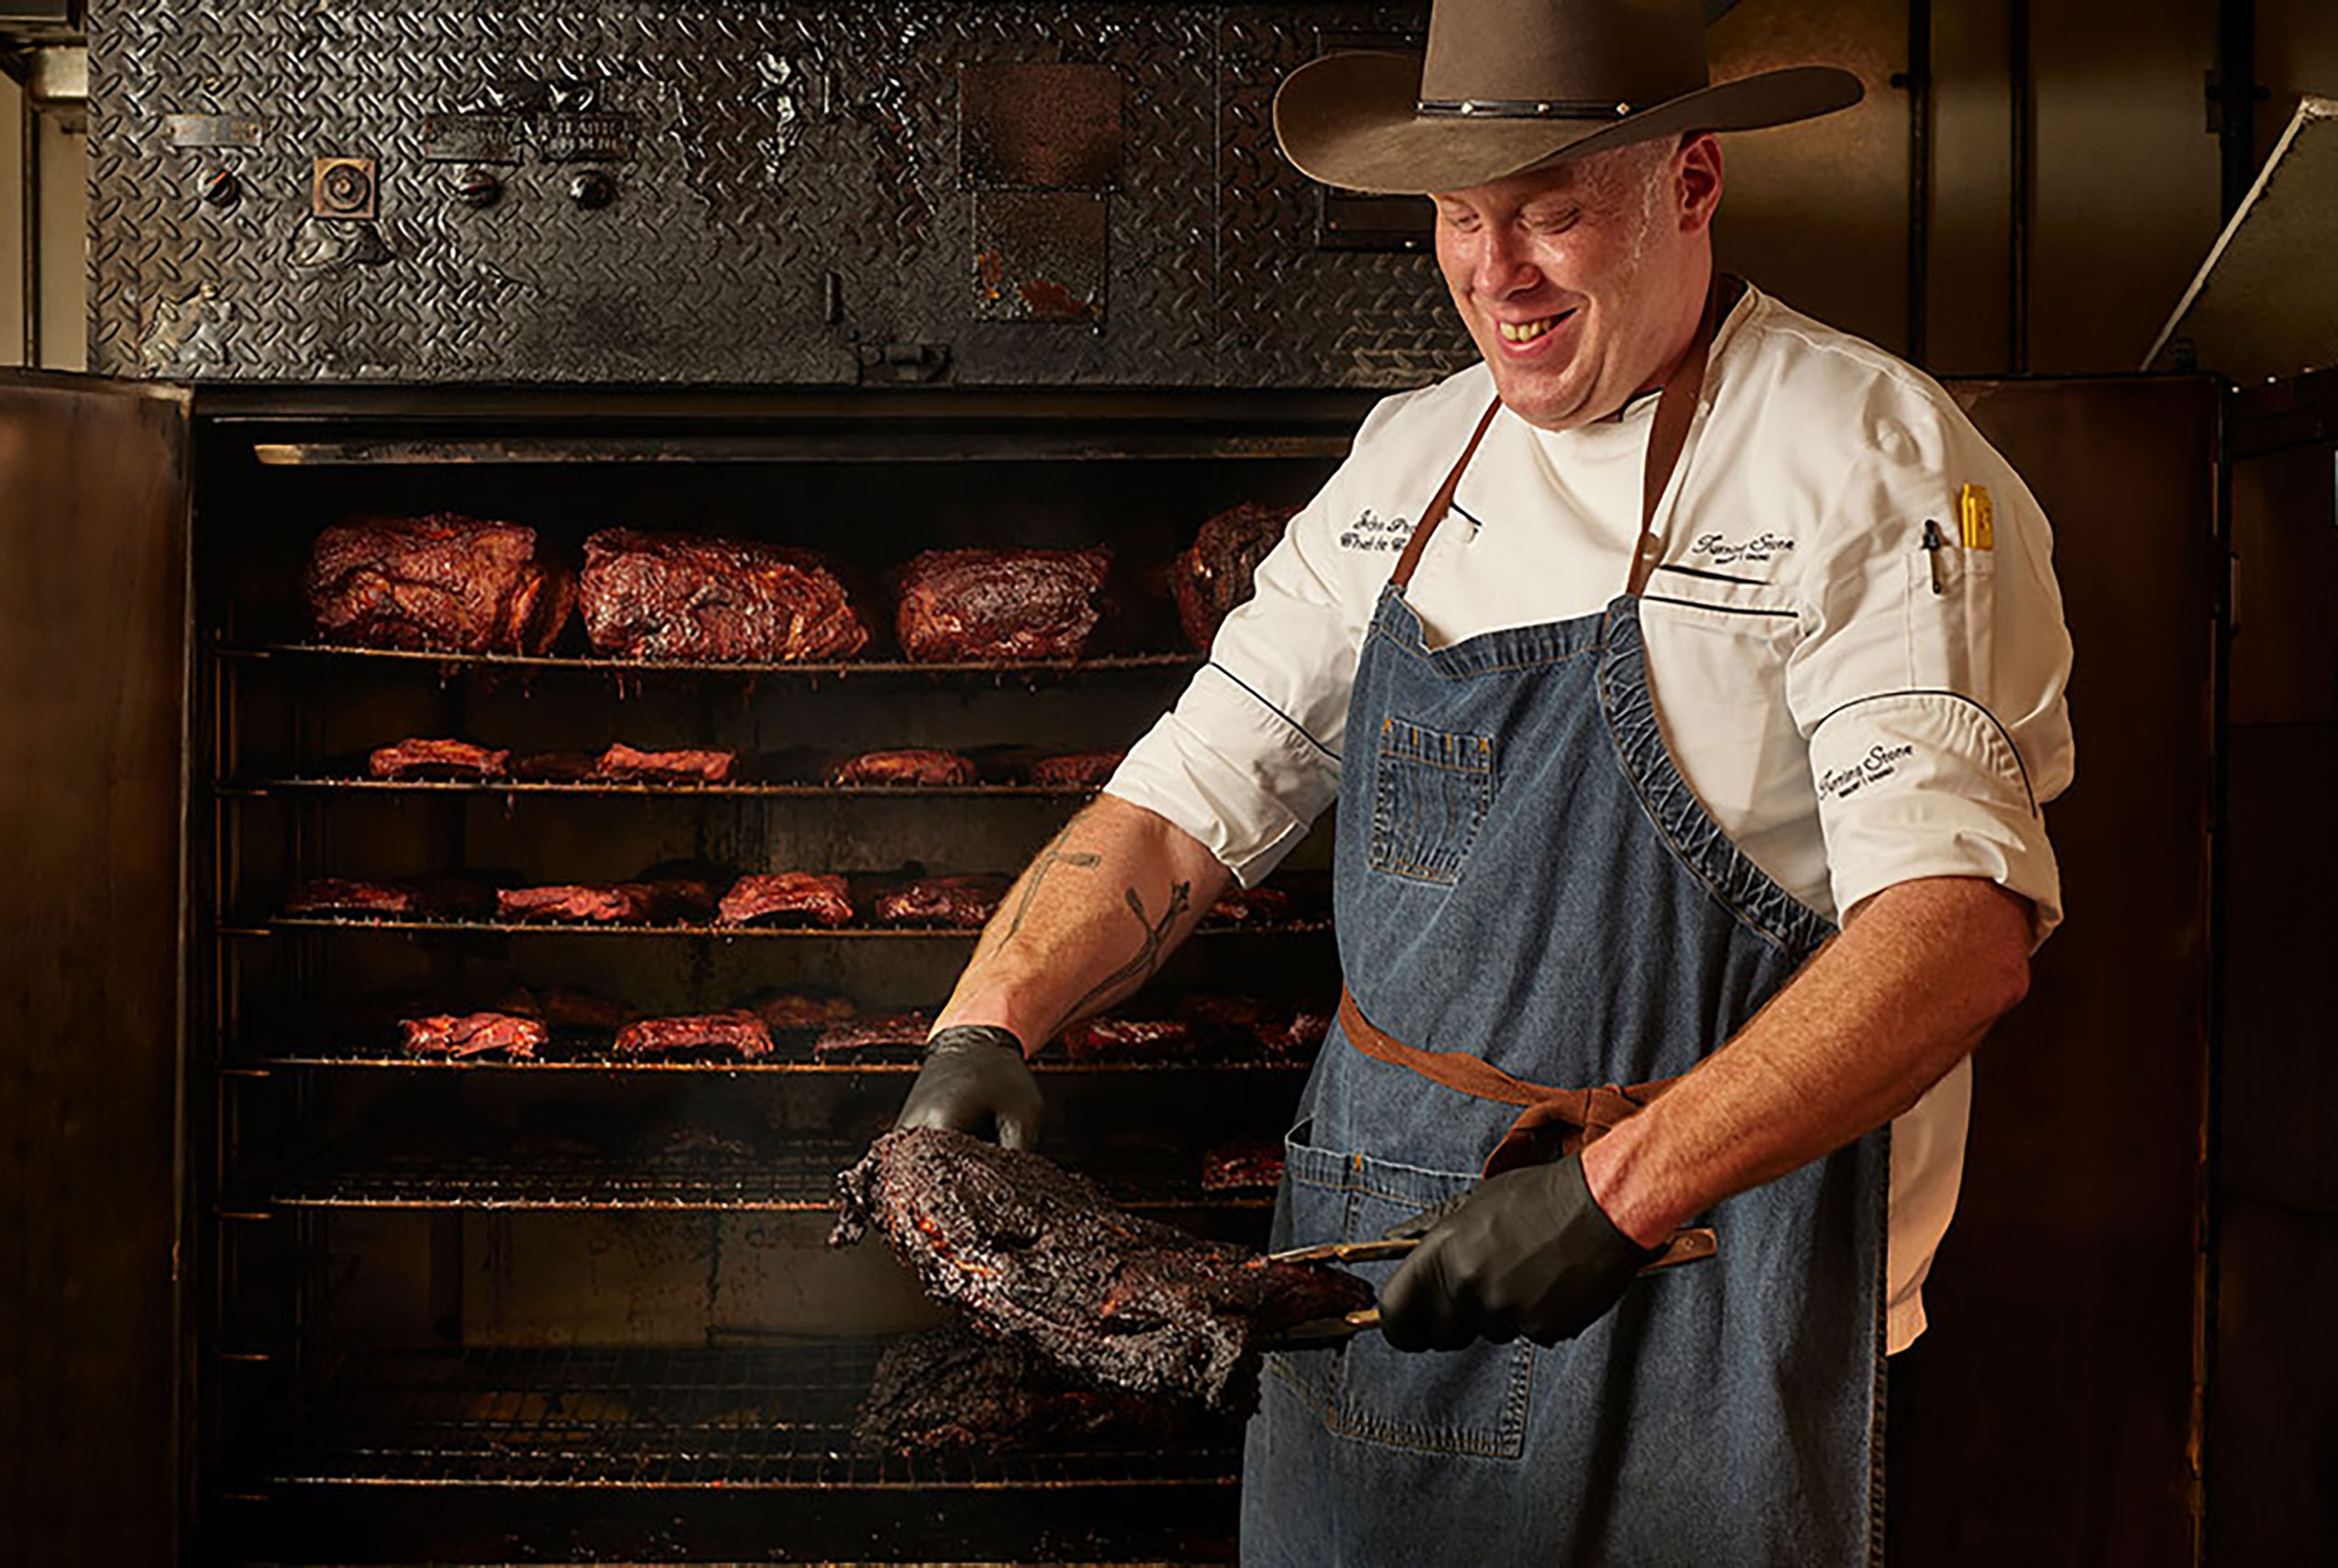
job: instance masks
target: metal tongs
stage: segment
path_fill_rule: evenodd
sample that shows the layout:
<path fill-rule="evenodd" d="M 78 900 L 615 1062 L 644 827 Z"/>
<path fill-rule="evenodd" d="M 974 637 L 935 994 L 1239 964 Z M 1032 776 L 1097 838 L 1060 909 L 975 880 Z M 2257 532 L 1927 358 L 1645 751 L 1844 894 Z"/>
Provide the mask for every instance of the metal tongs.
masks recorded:
<path fill-rule="evenodd" d="M 1289 1264 L 1339 1263 L 1345 1264 L 1389 1261 L 1409 1255 L 1422 1238 L 1406 1237 L 1369 1241 L 1318 1243 L 1267 1254 L 1264 1262 Z M 1357 1309 L 1339 1317 L 1313 1320 L 1294 1325 L 1268 1342 L 1266 1349 L 1317 1349 L 1340 1342 L 1380 1327 L 1380 1312 L 1377 1306 Z M 1717 1239 L 1713 1229 L 1702 1227 L 1675 1231 L 1663 1251 L 1638 1271 L 1642 1275 L 1704 1261 L 1717 1254 Z"/>

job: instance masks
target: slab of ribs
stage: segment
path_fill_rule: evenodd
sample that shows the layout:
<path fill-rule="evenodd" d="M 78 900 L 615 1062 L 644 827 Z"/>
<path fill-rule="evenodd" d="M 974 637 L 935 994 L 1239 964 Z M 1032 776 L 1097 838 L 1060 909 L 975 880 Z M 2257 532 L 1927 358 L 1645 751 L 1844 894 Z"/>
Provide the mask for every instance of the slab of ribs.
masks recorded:
<path fill-rule="evenodd" d="M 1125 756 L 1125 751 L 1105 751 L 1059 755 L 1042 758 L 1031 766 L 1030 781 L 1034 785 L 1056 788 L 1100 787 L 1108 780 Z"/>
<path fill-rule="evenodd" d="M 1241 1140 L 1210 1148 L 1204 1154 L 1200 1176 L 1200 1188 L 1208 1194 L 1274 1189 L 1278 1186 L 1285 1168 L 1285 1153 L 1281 1143 L 1263 1140 Z"/>
<path fill-rule="evenodd" d="M 677 878 L 611 884 L 567 884 L 503 889 L 498 891 L 496 911 L 500 919 L 524 922 L 576 922 L 594 923 L 681 923 L 704 915 L 716 903 L 711 889 L 703 881 Z"/>
<path fill-rule="evenodd" d="M 813 1054 L 816 1060 L 861 1059 L 891 1059 L 917 1055 L 932 1031 L 935 1014 L 923 1009 L 837 1021 L 825 1027 L 813 1042 Z"/>
<path fill-rule="evenodd" d="M 1374 1292 L 1362 1279 L 1325 1267 L 1267 1263 L 1256 1253 L 1121 1211 L 1089 1182 L 1033 1154 L 1009 1151 L 963 1133 L 923 1128 L 886 1133 L 859 1164 L 838 1176 L 840 1217 L 831 1244 L 850 1245 L 874 1226 L 932 1295 L 963 1309 L 986 1330 L 1028 1345 L 1074 1375 L 1140 1393 L 1184 1395 L 1228 1415 L 1244 1416 L 1254 1407 L 1262 1347 L 1297 1323 L 1342 1314 L 1372 1303 Z"/>
<path fill-rule="evenodd" d="M 620 782 L 704 784 L 729 781 L 738 762 L 737 754 L 722 750 L 689 748 L 665 751 L 645 751 L 617 742 L 600 754 L 591 774 L 598 779 Z"/>
<path fill-rule="evenodd" d="M 609 656 L 650 660 L 775 663 L 847 658 L 863 648 L 868 635 L 844 587 L 822 558 L 810 551 L 746 541 L 608 528 L 588 536 L 579 596 L 588 635 L 594 648 Z"/>
<path fill-rule="evenodd" d="M 896 785 L 908 786 L 959 786 L 977 783 L 978 772 L 975 762 L 965 756 L 945 750 L 912 748 L 874 751 L 847 758 L 829 769 L 828 781 L 833 786 Z"/>
<path fill-rule="evenodd" d="M 504 778 L 511 762 L 511 751 L 449 738 L 413 738 L 372 750 L 368 760 L 368 774 L 375 779 L 391 780 L 421 778 L 481 780 Z"/>
<path fill-rule="evenodd" d="M 743 876 L 722 899 L 718 911 L 718 921 L 726 924 L 814 925 L 834 929 L 851 922 L 855 914 L 846 878 L 840 875 L 796 871 Z"/>
<path fill-rule="evenodd" d="M 483 878 L 458 873 L 378 881 L 341 878 L 316 878 L 294 886 L 286 896 L 285 910 L 290 914 L 453 919 L 487 918 L 497 911 L 497 889 Z"/>
<path fill-rule="evenodd" d="M 783 989 L 764 992 L 749 999 L 747 1005 L 773 1030 L 798 1030 L 823 1028 L 854 1018 L 856 1010 L 850 999 L 842 996 L 804 990 Z"/>
<path fill-rule="evenodd" d="M 731 1050 L 750 1060 L 769 1055 L 775 1048 L 766 1024 L 755 1011 L 733 1010 L 710 1014 L 643 1018 L 626 1025 L 617 1035 L 613 1047 L 618 1055 L 651 1055 L 698 1050 Z"/>
<path fill-rule="evenodd" d="M 535 529 L 447 513 L 415 517 L 355 519 L 325 528 L 314 543 L 303 580 L 303 598 L 316 634 L 327 643 L 378 648 L 536 655 L 551 647 L 575 603 L 576 582 L 566 569 L 541 558 Z"/>
<path fill-rule="evenodd" d="M 946 875 L 918 878 L 884 889 L 871 902 L 872 918 L 880 926 L 932 926 L 978 928 L 987 922 L 1011 886 L 1008 878 L 993 873 Z"/>
<path fill-rule="evenodd" d="M 415 1057 L 440 1056 L 462 1059 L 501 1051 L 511 1059 L 532 1060 L 549 1037 L 546 1024 L 536 1019 L 495 1011 L 482 1011 L 461 1015 L 440 1014 L 401 1021 L 405 1054 Z"/>
<path fill-rule="evenodd" d="M 887 1348 L 854 1426 L 855 1443 L 866 1452 L 917 1455 L 975 1448 L 990 1453 L 1107 1447 L 1156 1449 L 1232 1441 L 1232 1424 L 1178 1398 L 1097 1386 L 1071 1377 L 1025 1343 L 986 1336 L 960 1318 L 939 1327 L 902 1337 Z"/>
<path fill-rule="evenodd" d="M 1085 656 L 1104 608 L 1103 587 L 1112 560 L 1109 550 L 1034 550 L 948 549 L 923 552 L 899 570 L 898 637 L 905 657 L 921 663 L 1075 659 Z"/>
<path fill-rule="evenodd" d="M 1071 1025 L 1059 1036 L 1067 1060 L 1077 1063 L 1116 1060 L 1163 1061 L 1186 1059 L 1195 1055 L 1196 1042 L 1193 1026 L 1183 1018 L 1142 1019 L 1096 1017 Z"/>
<path fill-rule="evenodd" d="M 1183 630 L 1197 649 L 1208 653 L 1227 613 L 1253 596 L 1255 568 L 1281 539 L 1296 507 L 1244 502 L 1203 522 L 1195 542 L 1172 563 L 1170 580 Z"/>

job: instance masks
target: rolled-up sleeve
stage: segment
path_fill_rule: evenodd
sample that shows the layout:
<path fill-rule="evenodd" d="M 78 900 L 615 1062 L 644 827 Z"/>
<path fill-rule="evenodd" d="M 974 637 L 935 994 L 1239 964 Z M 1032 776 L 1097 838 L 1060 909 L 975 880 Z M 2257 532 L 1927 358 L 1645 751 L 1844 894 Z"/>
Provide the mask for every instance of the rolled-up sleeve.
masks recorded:
<path fill-rule="evenodd" d="M 1268 875 L 1339 794 L 1339 751 L 1362 624 L 1340 591 L 1325 526 L 1330 490 L 1297 514 L 1255 573 L 1255 596 L 1226 617 L 1208 657 L 1178 701 L 1134 746 L 1107 786 L 1107 792 L 1158 813 L 1201 842 L 1248 887 Z"/>
<path fill-rule="evenodd" d="M 1894 883 L 1939 875 L 1988 878 L 2034 905 L 2034 939 L 2041 942 L 2063 916 L 2058 873 L 2041 808 L 2070 781 L 2074 755 L 2064 693 L 2072 657 L 2052 566 L 2049 525 L 2025 485 L 1945 398 L 1935 393 L 1879 414 L 1868 432 L 1869 456 L 1847 477 L 1803 572 L 1805 633 L 1788 660 L 1788 703 L 1806 741 L 1836 906 L 1844 911 Z M 1968 542 L 1958 518 L 1963 486 L 1977 485 L 1988 499 L 1991 538 Z"/>

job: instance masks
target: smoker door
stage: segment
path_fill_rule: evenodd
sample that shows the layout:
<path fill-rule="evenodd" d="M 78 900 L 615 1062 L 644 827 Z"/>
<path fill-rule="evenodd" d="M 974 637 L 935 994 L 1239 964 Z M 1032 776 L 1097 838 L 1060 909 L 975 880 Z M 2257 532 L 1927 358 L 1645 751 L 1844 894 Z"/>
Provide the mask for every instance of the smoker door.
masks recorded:
<path fill-rule="evenodd" d="M 0 371 L 0 813 L 9 861 L 0 891 L 0 1562 L 105 1564 L 174 1561 L 179 1489 L 176 1211 L 188 611 L 189 395 L 182 389 Z"/>
<path fill-rule="evenodd" d="M 1895 1565 L 2047 1562 L 2189 1563 L 2197 1503 L 2197 1299 L 2207 1070 L 2218 536 L 2216 391 L 2199 377 L 1963 383 L 1954 389 L 1980 427 L 2020 472 L 2048 514 L 2076 659 L 2068 693 L 2078 754 L 2076 782 L 2046 813 L 2062 870 L 2068 922 L 2035 955 L 2031 994 L 1980 1048 L 1959 1210 L 1924 1291 L 1931 1330 L 1892 1369 L 1895 1470 L 1889 1482 Z"/>

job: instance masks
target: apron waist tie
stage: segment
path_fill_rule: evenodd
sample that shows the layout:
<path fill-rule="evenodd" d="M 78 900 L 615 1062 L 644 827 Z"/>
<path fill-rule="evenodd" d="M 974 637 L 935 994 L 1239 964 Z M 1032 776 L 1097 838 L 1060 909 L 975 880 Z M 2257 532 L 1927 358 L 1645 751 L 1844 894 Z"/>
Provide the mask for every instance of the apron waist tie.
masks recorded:
<path fill-rule="evenodd" d="M 1466 1052 L 1428 1050 L 1401 1042 L 1368 1021 L 1348 988 L 1343 985 L 1338 1010 L 1344 1035 L 1354 1049 L 1373 1059 L 1409 1070 L 1465 1096 L 1524 1108 L 1484 1162 L 1482 1177 L 1574 1154 L 1644 1108 L 1680 1080 L 1675 1077 L 1628 1085 L 1611 1084 L 1578 1088 L 1559 1088 L 1521 1080 Z M 1713 1254 L 1717 1242 L 1710 1227 L 1676 1231 L 1659 1265 Z"/>

